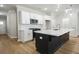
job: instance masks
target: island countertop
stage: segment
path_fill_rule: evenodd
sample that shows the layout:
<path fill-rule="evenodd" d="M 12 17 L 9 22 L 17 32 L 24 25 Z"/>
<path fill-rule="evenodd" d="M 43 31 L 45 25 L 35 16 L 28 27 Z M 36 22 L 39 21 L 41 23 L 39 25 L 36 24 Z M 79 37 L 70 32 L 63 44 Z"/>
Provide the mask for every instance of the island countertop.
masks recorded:
<path fill-rule="evenodd" d="M 39 33 L 44 34 L 56 36 L 60 36 L 64 34 L 73 30 L 74 29 L 61 29 L 59 30 L 44 30 L 34 31 L 35 33 Z"/>

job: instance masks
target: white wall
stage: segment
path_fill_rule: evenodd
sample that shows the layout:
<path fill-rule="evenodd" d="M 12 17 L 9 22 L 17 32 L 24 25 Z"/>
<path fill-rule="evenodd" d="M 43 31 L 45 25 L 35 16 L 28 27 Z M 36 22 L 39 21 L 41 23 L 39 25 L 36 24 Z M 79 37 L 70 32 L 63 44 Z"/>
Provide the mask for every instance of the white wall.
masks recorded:
<path fill-rule="evenodd" d="M 0 21 L 4 23 L 2 24 L 0 24 L 0 34 L 7 34 L 7 25 L 6 27 L 7 23 L 7 19 L 6 16 L 4 17 L 0 17 Z M 1 15 L 0 14 L 0 16 L 1 16 Z"/>
<path fill-rule="evenodd" d="M 69 28 L 74 30 L 71 32 L 71 35 L 76 37 L 77 35 L 77 13 L 75 12 L 73 12 L 71 16 L 69 15 L 64 19 L 61 20 L 63 21 L 62 24 L 63 26 L 61 27 L 65 28 Z"/>
<path fill-rule="evenodd" d="M 56 12 L 52 12 L 51 15 L 53 22 L 51 22 L 55 24 L 52 25 L 52 28 L 55 28 L 57 24 L 60 24 L 60 27 L 63 28 L 73 29 L 75 30 L 71 32 L 71 36 L 77 36 L 77 31 L 78 33 L 77 28 L 78 27 L 77 24 L 78 22 L 77 21 L 78 19 L 76 18 L 78 18 L 76 9 L 72 11 L 72 15 L 70 16 L 71 15 L 64 13 L 66 12 L 59 12 L 61 11 L 54 13 Z"/>
<path fill-rule="evenodd" d="M 17 36 L 16 25 L 17 27 L 16 22 L 16 14 L 15 10 L 10 10 L 7 15 L 7 26 L 8 36 L 10 36 L 12 38 L 16 38 Z"/>
<path fill-rule="evenodd" d="M 77 33 L 79 37 L 79 12 L 78 10 L 77 16 L 78 20 L 77 21 Z"/>

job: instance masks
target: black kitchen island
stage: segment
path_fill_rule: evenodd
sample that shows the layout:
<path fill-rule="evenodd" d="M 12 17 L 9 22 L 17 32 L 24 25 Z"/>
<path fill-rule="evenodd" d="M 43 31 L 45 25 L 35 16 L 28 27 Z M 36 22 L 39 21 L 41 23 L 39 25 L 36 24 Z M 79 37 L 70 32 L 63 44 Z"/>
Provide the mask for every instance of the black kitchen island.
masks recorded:
<path fill-rule="evenodd" d="M 45 30 L 41 31 L 35 31 L 35 39 L 36 37 L 35 42 L 36 40 L 35 46 L 36 44 L 36 49 L 39 53 L 44 54 L 51 54 L 56 52 L 63 44 L 69 40 L 69 31 L 68 30 L 64 31 L 66 30 L 56 30 L 58 31 L 52 30 Z"/>

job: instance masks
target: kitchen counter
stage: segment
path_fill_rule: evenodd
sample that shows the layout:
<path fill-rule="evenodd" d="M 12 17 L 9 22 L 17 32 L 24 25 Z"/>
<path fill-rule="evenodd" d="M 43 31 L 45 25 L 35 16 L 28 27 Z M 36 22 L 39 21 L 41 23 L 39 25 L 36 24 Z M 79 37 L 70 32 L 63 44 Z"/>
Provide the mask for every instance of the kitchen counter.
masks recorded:
<path fill-rule="evenodd" d="M 61 29 L 59 30 L 47 30 L 35 31 L 33 32 L 40 33 L 50 35 L 56 36 L 60 36 L 64 34 L 73 30 L 74 29 Z"/>

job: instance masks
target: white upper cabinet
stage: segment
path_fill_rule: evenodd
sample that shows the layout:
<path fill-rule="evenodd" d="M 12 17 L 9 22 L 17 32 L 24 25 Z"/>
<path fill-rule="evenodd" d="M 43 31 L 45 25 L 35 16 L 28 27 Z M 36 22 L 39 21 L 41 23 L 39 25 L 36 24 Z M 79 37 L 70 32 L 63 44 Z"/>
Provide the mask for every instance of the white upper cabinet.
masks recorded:
<path fill-rule="evenodd" d="M 38 20 L 38 24 L 43 24 L 43 16 L 39 14 L 31 13 L 30 16 L 33 20 L 34 19 Z"/>
<path fill-rule="evenodd" d="M 42 15 L 38 15 L 38 24 L 43 24 L 43 16 Z"/>
<path fill-rule="evenodd" d="M 37 14 L 33 13 L 30 13 L 30 18 L 34 19 L 38 19 Z"/>
<path fill-rule="evenodd" d="M 21 17 L 20 22 L 22 24 L 30 24 L 30 19 L 34 19 L 38 21 L 38 24 L 43 24 L 43 16 L 39 14 L 35 13 L 30 13 L 32 12 L 28 13 L 30 12 L 21 11 L 21 14 L 20 19 Z"/>
<path fill-rule="evenodd" d="M 51 20 L 51 16 L 45 15 L 44 16 L 44 20 Z"/>
<path fill-rule="evenodd" d="M 21 24 L 30 24 L 30 14 L 31 13 L 27 12 L 22 11 L 21 14 Z"/>

